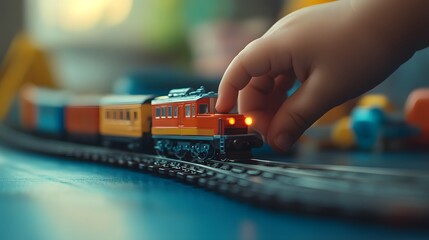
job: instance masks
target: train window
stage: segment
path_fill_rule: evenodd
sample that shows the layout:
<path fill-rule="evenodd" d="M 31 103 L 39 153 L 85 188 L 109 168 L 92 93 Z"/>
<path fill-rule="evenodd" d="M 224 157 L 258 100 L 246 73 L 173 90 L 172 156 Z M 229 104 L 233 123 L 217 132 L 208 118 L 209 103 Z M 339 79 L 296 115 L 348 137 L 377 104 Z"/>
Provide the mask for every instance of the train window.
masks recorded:
<path fill-rule="evenodd" d="M 115 110 L 114 112 L 113 110 L 113 119 L 116 119 L 116 115 L 117 115 Z"/>
<path fill-rule="evenodd" d="M 155 117 L 158 118 L 160 117 L 160 109 L 158 106 L 155 110 Z"/>
<path fill-rule="evenodd" d="M 177 118 L 178 116 L 178 108 L 176 105 L 174 108 L 174 118 Z"/>
<path fill-rule="evenodd" d="M 128 120 L 129 122 L 130 118 L 130 113 L 128 110 L 126 113 L 126 120 Z"/>
<path fill-rule="evenodd" d="M 185 105 L 185 117 L 190 117 L 191 116 L 190 109 L 190 105 Z"/>
<path fill-rule="evenodd" d="M 195 105 L 193 103 L 192 108 L 192 116 L 195 117 L 196 113 L 195 109 Z"/>
<path fill-rule="evenodd" d="M 108 111 L 106 111 L 106 119 L 110 119 L 110 112 Z"/>
<path fill-rule="evenodd" d="M 134 112 L 134 121 L 138 120 L 138 116 L 137 112 Z"/>
<path fill-rule="evenodd" d="M 199 105 L 199 109 L 198 113 L 201 114 L 207 114 L 209 112 L 208 109 L 208 104 L 201 104 Z"/>
<path fill-rule="evenodd" d="M 168 112 L 167 110 L 168 116 L 170 119 L 172 116 L 172 107 L 170 106 L 168 106 Z"/>
<path fill-rule="evenodd" d="M 120 115 L 119 119 L 122 119 L 120 120 L 124 119 L 123 112 L 124 114 L 124 112 L 120 110 Z"/>
<path fill-rule="evenodd" d="M 167 108 L 163 107 L 161 109 L 161 117 L 164 118 L 165 118 L 166 114 L 166 109 Z"/>

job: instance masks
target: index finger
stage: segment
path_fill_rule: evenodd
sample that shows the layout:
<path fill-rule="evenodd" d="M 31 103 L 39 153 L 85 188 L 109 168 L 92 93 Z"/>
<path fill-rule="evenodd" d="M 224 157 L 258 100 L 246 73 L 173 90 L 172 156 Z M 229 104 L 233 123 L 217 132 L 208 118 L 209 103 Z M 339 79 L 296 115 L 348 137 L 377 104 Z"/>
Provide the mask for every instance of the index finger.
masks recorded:
<path fill-rule="evenodd" d="M 216 110 L 223 113 L 228 112 L 234 107 L 237 101 L 238 92 L 248 84 L 252 77 L 255 77 L 267 74 L 272 71 L 272 66 L 270 57 L 269 44 L 264 39 L 260 38 L 255 40 L 249 44 L 236 56 L 228 67 L 221 81 L 218 91 L 219 96 L 216 106 Z"/>

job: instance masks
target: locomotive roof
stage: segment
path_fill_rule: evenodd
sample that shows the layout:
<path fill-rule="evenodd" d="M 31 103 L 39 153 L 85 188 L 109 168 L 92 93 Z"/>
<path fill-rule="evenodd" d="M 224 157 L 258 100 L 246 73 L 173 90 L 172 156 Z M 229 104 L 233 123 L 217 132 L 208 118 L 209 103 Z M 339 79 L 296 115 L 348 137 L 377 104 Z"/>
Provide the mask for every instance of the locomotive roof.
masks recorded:
<path fill-rule="evenodd" d="M 139 104 L 150 103 L 150 101 L 156 96 L 152 95 L 109 95 L 111 96 L 106 96 L 101 98 L 100 105 L 120 105 L 135 104 Z"/>
<path fill-rule="evenodd" d="M 169 92 L 168 96 L 164 96 L 158 97 L 153 100 L 152 99 L 152 104 L 172 103 L 173 102 L 195 101 L 203 98 L 207 98 L 218 97 L 217 93 L 213 92 L 207 92 L 206 94 L 204 87 L 201 87 L 196 90 L 192 88 L 188 88 L 174 89 Z"/>

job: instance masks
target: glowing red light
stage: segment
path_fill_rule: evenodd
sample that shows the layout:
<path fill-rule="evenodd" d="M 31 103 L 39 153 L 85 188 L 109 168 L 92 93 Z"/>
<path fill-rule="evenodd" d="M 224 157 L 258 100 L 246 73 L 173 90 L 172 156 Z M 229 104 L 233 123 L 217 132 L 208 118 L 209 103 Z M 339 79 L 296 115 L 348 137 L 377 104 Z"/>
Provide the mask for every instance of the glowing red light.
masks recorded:
<path fill-rule="evenodd" d="M 236 121 L 235 118 L 232 117 L 227 119 L 228 120 L 228 124 L 231 125 L 235 125 Z"/>
<path fill-rule="evenodd" d="M 246 117 L 245 119 L 245 123 L 248 127 L 249 126 L 253 124 L 253 119 L 250 117 Z"/>

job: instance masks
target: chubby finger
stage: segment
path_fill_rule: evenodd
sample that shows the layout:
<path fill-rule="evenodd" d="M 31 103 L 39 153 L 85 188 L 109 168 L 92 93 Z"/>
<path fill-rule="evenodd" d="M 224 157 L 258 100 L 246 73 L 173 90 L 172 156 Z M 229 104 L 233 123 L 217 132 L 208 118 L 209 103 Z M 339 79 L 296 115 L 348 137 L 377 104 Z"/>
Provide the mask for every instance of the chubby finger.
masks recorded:
<path fill-rule="evenodd" d="M 273 78 L 269 76 L 264 76 L 253 78 L 250 82 L 239 94 L 238 108 L 239 112 L 251 117 L 254 119 L 254 124 L 252 128 L 266 137 L 268 127 L 272 118 L 285 99 L 287 90 L 290 89 L 293 84 L 294 80 L 293 74 L 283 74 Z"/>
<path fill-rule="evenodd" d="M 252 117 L 253 121 L 252 129 L 264 135 L 266 134 L 267 127 L 273 116 L 275 111 L 270 108 L 270 99 L 274 86 L 274 80 L 269 77 L 264 76 L 260 77 L 253 78 L 247 86 L 243 90 L 239 92 L 238 103 L 238 108 L 239 112 L 248 116 Z"/>
<path fill-rule="evenodd" d="M 227 69 L 221 81 L 218 91 L 219 96 L 216 106 L 217 112 L 229 112 L 234 106 L 237 100 L 238 92 L 246 86 L 252 78 L 267 74 L 273 71 L 272 58 L 272 45 L 270 45 L 270 39 L 264 38 L 255 40 L 249 44 L 236 56 Z"/>
<path fill-rule="evenodd" d="M 333 86 L 324 85 L 323 77 L 316 74 L 314 74 L 307 79 L 295 93 L 284 101 L 270 123 L 268 131 L 267 140 L 272 147 L 280 151 L 287 151 L 302 134 L 309 127 L 319 118 L 330 109 L 335 106 L 338 102 L 332 91 Z"/>

